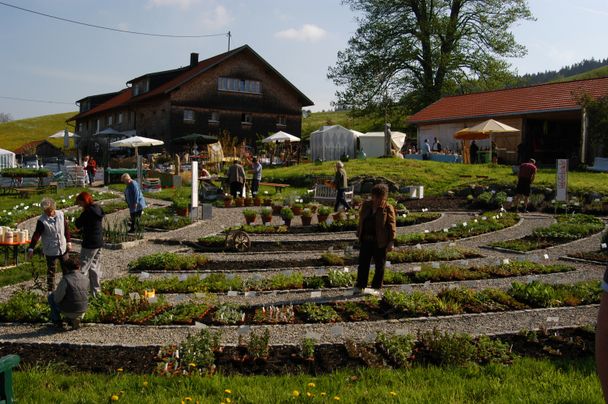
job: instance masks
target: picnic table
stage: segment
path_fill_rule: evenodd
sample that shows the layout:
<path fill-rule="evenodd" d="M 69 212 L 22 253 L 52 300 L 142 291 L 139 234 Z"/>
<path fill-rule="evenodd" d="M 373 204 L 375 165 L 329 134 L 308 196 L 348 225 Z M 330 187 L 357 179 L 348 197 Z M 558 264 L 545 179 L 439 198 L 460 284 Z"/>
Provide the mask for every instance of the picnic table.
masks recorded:
<path fill-rule="evenodd" d="M 288 187 L 291 185 L 287 184 L 276 183 L 264 182 L 260 182 L 259 186 L 267 186 L 274 187 L 275 189 L 275 193 L 282 192 L 283 189 Z"/>

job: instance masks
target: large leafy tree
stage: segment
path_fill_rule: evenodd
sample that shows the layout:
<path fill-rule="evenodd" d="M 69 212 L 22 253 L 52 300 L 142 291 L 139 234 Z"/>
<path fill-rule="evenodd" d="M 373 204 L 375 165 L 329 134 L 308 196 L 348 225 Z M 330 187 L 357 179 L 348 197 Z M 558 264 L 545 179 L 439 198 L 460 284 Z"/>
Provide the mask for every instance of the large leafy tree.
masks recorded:
<path fill-rule="evenodd" d="M 354 11 L 360 13 L 359 26 L 347 49 L 338 53 L 338 59 L 335 67 L 330 67 L 328 76 L 339 86 L 337 104 L 356 109 L 364 109 L 373 106 L 386 105 L 387 101 L 399 101 L 412 109 L 421 108 L 439 99 L 442 95 L 464 91 L 470 88 L 495 87 L 510 79 L 509 65 L 504 58 L 523 56 L 527 50 L 516 41 L 509 29 L 516 21 L 533 19 L 526 0 L 344 0 Z"/>

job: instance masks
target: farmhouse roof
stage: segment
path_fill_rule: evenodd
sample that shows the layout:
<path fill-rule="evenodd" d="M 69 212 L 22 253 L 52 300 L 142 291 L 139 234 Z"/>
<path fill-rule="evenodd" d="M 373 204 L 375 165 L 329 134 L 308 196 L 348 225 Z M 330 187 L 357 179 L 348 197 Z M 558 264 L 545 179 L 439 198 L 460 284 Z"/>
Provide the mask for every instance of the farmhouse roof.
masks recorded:
<path fill-rule="evenodd" d="M 230 58 L 243 52 L 249 52 L 257 58 L 270 70 L 274 73 L 290 87 L 296 92 L 303 106 L 313 105 L 312 101 L 267 62 L 248 45 L 243 46 L 198 62 L 194 67 L 184 67 L 176 69 L 153 73 L 148 73 L 131 80 L 126 83 L 130 83 L 144 78 L 153 76 L 166 75 L 170 76 L 175 74 L 175 77 L 144 93 L 133 97 L 131 87 L 127 88 L 118 93 L 118 95 L 90 110 L 76 115 L 67 120 L 70 121 L 83 118 L 97 113 L 115 108 L 124 104 L 132 104 L 158 96 L 167 94 L 177 89 L 184 84 Z"/>
<path fill-rule="evenodd" d="M 36 141 L 32 141 L 24 144 L 13 150 L 14 154 L 23 154 L 28 152 L 33 149 L 37 148 L 40 144 L 47 143 L 52 147 L 58 149 L 56 146 L 46 140 L 38 140 Z"/>
<path fill-rule="evenodd" d="M 549 112 L 575 111 L 582 109 L 577 100 L 580 96 L 586 93 L 595 98 L 608 95 L 608 77 L 536 85 L 525 87 L 475 93 L 465 95 L 444 97 L 409 117 L 408 122 L 416 124 L 453 121 L 475 118 L 479 119 Z"/>

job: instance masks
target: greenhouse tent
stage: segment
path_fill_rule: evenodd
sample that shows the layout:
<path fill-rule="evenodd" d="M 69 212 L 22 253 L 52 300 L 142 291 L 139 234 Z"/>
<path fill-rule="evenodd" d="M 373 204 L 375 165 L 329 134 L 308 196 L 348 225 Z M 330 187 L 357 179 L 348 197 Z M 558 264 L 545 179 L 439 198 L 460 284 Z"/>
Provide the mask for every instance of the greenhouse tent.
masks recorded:
<path fill-rule="evenodd" d="M 320 129 L 311 133 L 310 138 L 311 157 L 313 161 L 319 159 L 323 161 L 339 160 L 342 155 L 347 155 L 354 159 L 356 153 L 356 138 L 363 133 L 348 129 L 338 125 L 332 126 L 324 126 Z"/>
<path fill-rule="evenodd" d="M 384 155 L 384 132 L 367 132 L 367 133 L 359 135 L 359 150 L 361 150 L 365 153 L 367 157 L 380 157 Z M 395 150 L 400 151 L 406 139 L 406 134 L 401 132 L 391 131 L 392 149 Z"/>
<path fill-rule="evenodd" d="M 15 153 L 12 152 L 8 150 L 2 149 L 0 149 L 0 169 L 8 168 L 12 168 L 16 167 L 16 162 Z"/>

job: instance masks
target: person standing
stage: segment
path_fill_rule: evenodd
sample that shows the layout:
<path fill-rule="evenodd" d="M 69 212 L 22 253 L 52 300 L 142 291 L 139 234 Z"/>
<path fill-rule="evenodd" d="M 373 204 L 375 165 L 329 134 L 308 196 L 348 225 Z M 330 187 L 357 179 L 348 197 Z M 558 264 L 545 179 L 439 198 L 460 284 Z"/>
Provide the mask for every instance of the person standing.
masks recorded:
<path fill-rule="evenodd" d="M 423 160 L 430 160 L 431 156 L 431 147 L 429 143 L 428 144 L 428 139 L 425 139 L 423 144 L 422 151 L 422 156 Z"/>
<path fill-rule="evenodd" d="M 373 257 L 375 265 L 375 272 L 371 285 L 373 289 L 368 294 L 379 295 L 383 282 L 387 252 L 392 251 L 396 234 L 396 215 L 393 207 L 387 203 L 388 195 L 388 187 L 384 184 L 376 184 L 371 191 L 371 199 L 364 202 L 360 209 L 357 233 L 360 244 L 360 248 L 356 286 L 354 292 L 358 294 L 363 292 L 367 286 L 371 261 Z"/>
<path fill-rule="evenodd" d="M 139 219 L 141 216 L 146 205 L 145 199 L 139 183 L 131 178 L 127 172 L 121 175 L 121 181 L 127 185 L 124 192 L 125 200 L 128 206 L 130 214 L 130 227 L 129 232 L 134 232 L 139 225 Z"/>
<path fill-rule="evenodd" d="M 347 210 L 351 209 L 345 197 L 345 193 L 348 187 L 348 181 L 346 172 L 344 168 L 344 164 L 340 161 L 336 161 L 336 172 L 334 177 L 333 184 L 337 192 L 336 195 L 336 199 L 334 209 L 337 213 L 341 204 L 344 206 L 346 211 Z"/>
<path fill-rule="evenodd" d="M 432 151 L 435 152 L 439 153 L 442 151 L 442 147 L 441 144 L 435 136 L 434 141 L 434 142 L 432 146 Z"/>
<path fill-rule="evenodd" d="M 38 241 L 41 240 L 43 253 L 46 259 L 47 269 L 47 291 L 52 292 L 54 288 L 54 282 L 57 260 L 62 265 L 66 254 L 71 248 L 71 239 L 67 221 L 64 216 L 63 212 L 56 210 L 56 205 L 54 200 L 50 198 L 44 198 L 41 202 L 41 206 L 43 213 L 37 220 L 36 227 L 28 249 L 28 256 L 30 259 L 33 255 L 33 251 Z"/>
<path fill-rule="evenodd" d="M 524 201 L 524 212 L 528 212 L 527 211 L 528 202 L 531 190 L 531 185 L 535 178 L 535 175 L 537 171 L 536 162 L 532 157 L 528 162 L 524 163 L 519 166 L 518 180 L 515 193 L 515 197 L 513 201 L 512 208 L 514 205 L 516 212 L 518 209 L 520 200 L 523 195 Z"/>
<path fill-rule="evenodd" d="M 88 286 L 89 282 L 86 276 L 80 271 L 78 259 L 75 257 L 70 257 L 64 261 L 63 265 L 64 273 L 56 289 L 48 295 L 48 301 L 50 308 L 50 319 L 53 324 L 58 327 L 63 327 L 61 316 L 63 315 L 70 323 L 73 329 L 78 329 L 82 318 L 88 307 Z"/>
<path fill-rule="evenodd" d="M 87 168 L 89 159 L 90 158 L 89 155 L 85 155 L 83 159 L 83 169 L 85 180 L 85 184 L 90 184 L 89 179 Z"/>
<path fill-rule="evenodd" d="M 242 194 L 246 176 L 244 169 L 239 160 L 234 160 L 228 171 L 228 179 L 230 186 L 230 192 L 233 197 L 236 198 L 238 194 Z"/>
<path fill-rule="evenodd" d="M 257 194 L 259 189 L 259 185 L 261 181 L 262 177 L 262 164 L 259 162 L 257 157 L 254 157 L 252 161 L 252 169 L 253 173 L 252 178 L 252 184 L 251 189 L 253 198 L 254 196 L 255 198 Z"/>
<path fill-rule="evenodd" d="M 470 160 L 471 164 L 476 164 L 478 161 L 478 154 L 479 148 L 476 143 L 475 140 L 473 140 L 470 146 Z"/>
<path fill-rule="evenodd" d="M 102 223 L 104 215 L 103 209 L 99 205 L 95 203 L 91 195 L 87 192 L 81 192 L 76 198 L 76 202 L 82 209 L 82 213 L 75 221 L 75 225 L 80 231 L 82 235 L 82 246 L 80 256 L 81 265 L 80 268 L 82 273 L 88 276 L 90 286 L 91 294 L 95 297 L 101 293 L 100 279 L 101 277 L 101 253 L 103 245 L 103 230 Z"/>
<path fill-rule="evenodd" d="M 86 168 L 90 185 L 92 186 L 93 185 L 96 173 L 97 165 L 95 159 L 92 157 L 90 157 L 87 164 Z"/>

